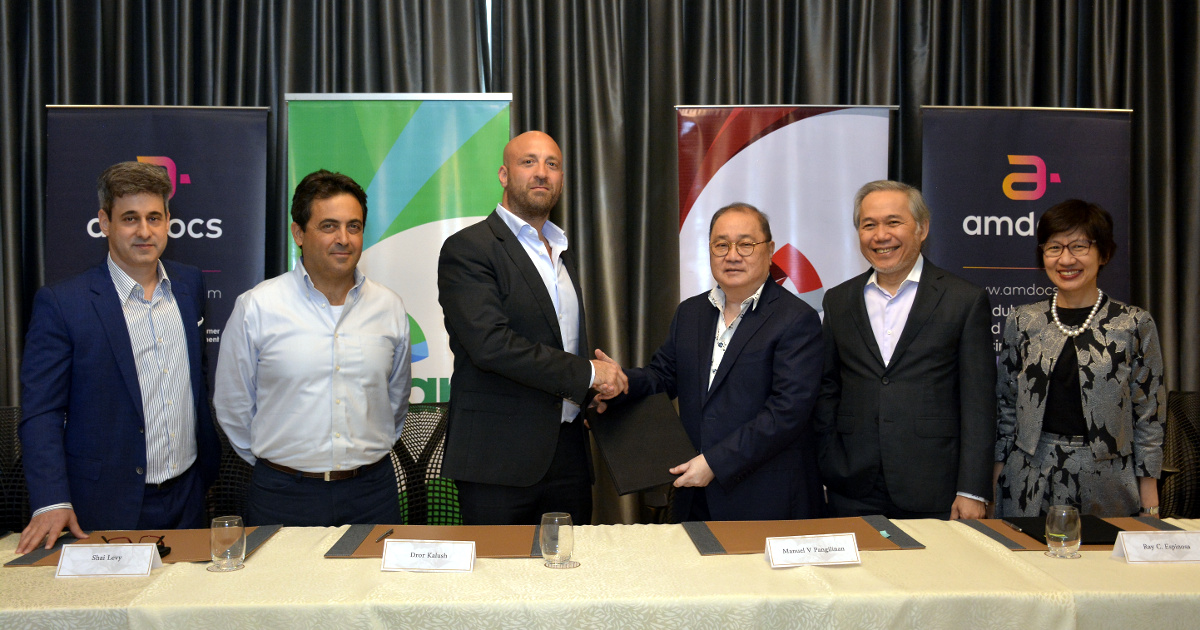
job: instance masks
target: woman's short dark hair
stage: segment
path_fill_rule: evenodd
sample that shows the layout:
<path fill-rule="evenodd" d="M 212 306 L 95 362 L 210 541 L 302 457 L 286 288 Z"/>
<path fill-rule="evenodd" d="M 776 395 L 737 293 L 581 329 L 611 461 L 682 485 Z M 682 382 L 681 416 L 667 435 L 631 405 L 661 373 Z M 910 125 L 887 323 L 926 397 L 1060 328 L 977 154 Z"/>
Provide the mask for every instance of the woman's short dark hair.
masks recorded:
<path fill-rule="evenodd" d="M 331 198 L 341 194 L 350 194 L 358 201 L 361 207 L 364 222 L 367 215 L 367 194 L 350 176 L 321 169 L 306 176 L 297 186 L 292 200 L 291 215 L 293 222 L 305 229 L 311 216 L 311 206 L 314 201 Z"/>
<path fill-rule="evenodd" d="M 1040 245 L 1046 244 L 1052 235 L 1080 230 L 1091 240 L 1095 241 L 1094 245 L 1099 253 L 1101 269 L 1111 259 L 1117 248 L 1113 235 L 1113 221 L 1111 215 L 1099 205 L 1077 199 L 1069 199 L 1053 206 L 1046 211 L 1039 220 L 1036 232 L 1038 246 L 1036 254 L 1038 268 L 1044 268 L 1045 264 Z"/>

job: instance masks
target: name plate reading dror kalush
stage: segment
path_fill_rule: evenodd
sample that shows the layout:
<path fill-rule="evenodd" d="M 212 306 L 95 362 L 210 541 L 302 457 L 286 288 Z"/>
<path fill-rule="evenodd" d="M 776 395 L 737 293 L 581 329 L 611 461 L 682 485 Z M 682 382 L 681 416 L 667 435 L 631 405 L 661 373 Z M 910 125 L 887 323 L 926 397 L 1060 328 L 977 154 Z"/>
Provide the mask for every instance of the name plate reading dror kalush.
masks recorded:
<path fill-rule="evenodd" d="M 860 564 L 859 552 L 854 533 L 766 538 L 766 556 L 773 568 L 784 568 L 798 566 Z"/>
<path fill-rule="evenodd" d="M 1120 531 L 1111 557 L 1124 558 L 1131 563 L 1158 563 L 1179 562 L 1200 563 L 1200 531 Z"/>
<path fill-rule="evenodd" d="M 475 541 L 452 541 L 389 539 L 384 542 L 383 557 L 381 571 L 437 572 L 472 572 L 475 559 Z"/>
<path fill-rule="evenodd" d="M 163 564 L 155 544 L 147 543 L 134 543 L 130 544 L 69 544 L 63 546 L 57 567 L 55 577 L 133 577 L 148 576 L 153 568 L 160 568 Z"/>

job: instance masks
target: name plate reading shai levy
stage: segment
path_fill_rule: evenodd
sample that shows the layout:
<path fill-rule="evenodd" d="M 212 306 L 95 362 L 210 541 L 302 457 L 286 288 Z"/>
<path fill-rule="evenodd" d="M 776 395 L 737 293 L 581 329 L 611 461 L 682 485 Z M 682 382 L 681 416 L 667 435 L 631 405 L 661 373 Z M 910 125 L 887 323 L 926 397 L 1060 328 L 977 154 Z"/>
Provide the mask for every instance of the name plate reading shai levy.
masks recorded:
<path fill-rule="evenodd" d="M 840 534 L 816 535 L 766 538 L 766 556 L 773 568 L 784 568 L 798 566 L 860 564 L 859 552 L 854 532 Z"/>
<path fill-rule="evenodd" d="M 148 576 L 152 569 L 164 566 L 155 543 L 133 543 L 131 544 L 72 544 L 63 546 L 56 572 L 55 577 L 129 577 Z"/>
<path fill-rule="evenodd" d="M 1180 562 L 1195 563 L 1200 562 L 1200 531 L 1120 531 L 1111 557 L 1124 558 L 1131 563 L 1157 563 Z"/>
<path fill-rule="evenodd" d="M 449 541 L 389 539 L 384 541 L 383 556 L 381 571 L 435 572 L 472 572 L 475 557 L 475 541 Z"/>

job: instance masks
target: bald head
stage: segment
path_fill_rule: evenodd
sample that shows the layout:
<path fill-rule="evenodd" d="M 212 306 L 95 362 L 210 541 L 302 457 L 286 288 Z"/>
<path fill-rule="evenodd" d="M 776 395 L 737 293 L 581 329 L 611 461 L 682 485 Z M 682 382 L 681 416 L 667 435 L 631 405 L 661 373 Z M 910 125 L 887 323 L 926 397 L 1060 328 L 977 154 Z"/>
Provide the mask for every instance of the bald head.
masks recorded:
<path fill-rule="evenodd" d="M 529 131 L 514 138 L 505 146 L 503 157 L 503 164 L 498 171 L 498 178 L 504 189 L 502 204 L 505 208 L 539 228 L 549 216 L 561 193 L 563 178 L 561 150 L 552 137 L 540 131 Z"/>

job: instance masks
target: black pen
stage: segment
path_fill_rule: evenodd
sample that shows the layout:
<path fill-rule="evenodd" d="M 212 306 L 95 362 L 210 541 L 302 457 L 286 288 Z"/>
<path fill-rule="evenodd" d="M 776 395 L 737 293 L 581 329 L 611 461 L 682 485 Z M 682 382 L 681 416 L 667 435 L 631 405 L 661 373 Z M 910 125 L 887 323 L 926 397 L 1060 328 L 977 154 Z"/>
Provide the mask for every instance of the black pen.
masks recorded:
<path fill-rule="evenodd" d="M 375 541 L 377 543 L 382 541 L 388 536 L 394 533 L 394 529 L 389 529 L 379 536 Z"/>
<path fill-rule="evenodd" d="M 1012 529 L 1018 532 L 1023 533 L 1023 529 L 1015 524 L 1007 520 L 1001 519 L 1002 523 L 1003 523 Z"/>

